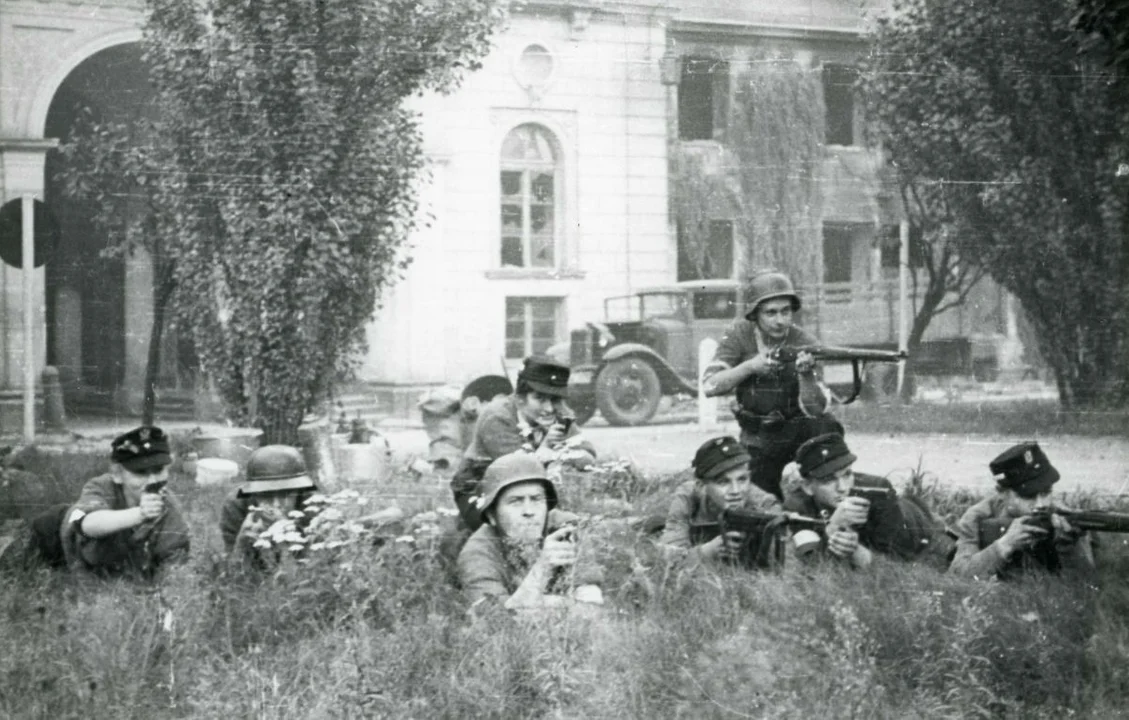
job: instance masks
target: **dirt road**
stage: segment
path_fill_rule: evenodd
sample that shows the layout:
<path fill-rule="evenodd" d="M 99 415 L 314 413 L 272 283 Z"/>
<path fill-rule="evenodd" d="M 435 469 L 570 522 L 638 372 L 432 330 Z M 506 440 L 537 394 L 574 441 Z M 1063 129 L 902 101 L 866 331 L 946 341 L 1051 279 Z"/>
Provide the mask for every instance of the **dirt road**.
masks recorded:
<path fill-rule="evenodd" d="M 975 435 L 884 435 L 849 433 L 848 440 L 852 450 L 860 459 L 856 465 L 857 470 L 903 479 L 917 466 L 935 475 L 946 486 L 989 491 L 995 486 L 987 469 L 989 461 L 1008 446 L 1024 439 Z M 603 455 L 630 458 L 644 470 L 658 472 L 673 471 L 687 467 L 697 447 L 708 438 L 722 434 L 738 435 L 736 423 L 726 423 L 711 431 L 703 431 L 695 423 L 652 425 L 632 428 L 588 427 L 584 432 Z M 1038 439 L 1063 477 L 1056 489 L 1067 492 L 1080 489 L 1106 494 L 1129 494 L 1129 439 L 1056 436 Z M 428 442 L 420 429 L 389 432 L 389 438 L 397 453 L 424 453 Z"/>

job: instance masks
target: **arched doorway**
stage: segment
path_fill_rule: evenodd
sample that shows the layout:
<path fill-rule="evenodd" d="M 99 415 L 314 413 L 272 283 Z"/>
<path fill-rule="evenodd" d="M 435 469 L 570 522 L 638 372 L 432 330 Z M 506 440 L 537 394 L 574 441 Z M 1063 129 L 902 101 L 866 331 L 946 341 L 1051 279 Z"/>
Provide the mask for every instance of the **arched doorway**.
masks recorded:
<path fill-rule="evenodd" d="M 46 268 L 47 363 L 59 367 L 70 411 L 138 411 L 152 319 L 152 268 L 148 258 L 138 254 L 127 258 L 101 256 L 111 239 L 95 222 L 94 201 L 67 196 L 63 191 L 63 160 L 58 153 L 49 153 L 45 169 L 45 201 L 58 219 L 61 238 L 55 261 Z M 44 135 L 64 141 L 72 137 L 84 114 L 93 122 L 125 121 L 147 111 L 152 95 L 140 46 L 133 42 L 102 49 L 84 60 L 70 72 L 55 93 L 47 113 Z M 175 338 L 168 334 L 163 345 L 160 385 L 171 387 L 186 385 L 189 391 L 191 382 L 182 383 Z"/>

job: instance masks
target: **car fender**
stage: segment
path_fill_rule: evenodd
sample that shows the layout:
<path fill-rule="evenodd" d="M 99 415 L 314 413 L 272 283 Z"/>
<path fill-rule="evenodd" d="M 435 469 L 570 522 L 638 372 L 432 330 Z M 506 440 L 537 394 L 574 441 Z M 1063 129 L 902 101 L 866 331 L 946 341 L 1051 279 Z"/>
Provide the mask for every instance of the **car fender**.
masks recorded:
<path fill-rule="evenodd" d="M 601 367 L 612 361 L 630 357 L 637 357 L 649 363 L 655 370 L 661 383 L 664 394 L 673 394 L 680 393 L 696 395 L 698 391 L 696 382 L 692 382 L 683 377 L 660 355 L 648 346 L 637 343 L 624 343 L 613 347 L 606 352 L 602 358 Z"/>

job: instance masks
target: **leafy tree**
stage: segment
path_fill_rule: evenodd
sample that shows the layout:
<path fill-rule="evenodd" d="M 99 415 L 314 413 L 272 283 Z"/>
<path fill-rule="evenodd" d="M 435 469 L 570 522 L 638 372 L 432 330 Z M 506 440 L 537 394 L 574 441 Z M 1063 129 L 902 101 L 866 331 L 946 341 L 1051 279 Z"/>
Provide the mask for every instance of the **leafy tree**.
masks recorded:
<path fill-rule="evenodd" d="M 735 77 L 729 123 L 726 132 L 727 165 L 738 210 L 738 225 L 743 239 L 746 271 L 773 266 L 789 273 L 800 286 L 821 282 L 822 234 L 819 178 L 822 170 L 825 113 L 820 76 L 788 58 L 762 58 L 751 62 Z"/>
<path fill-rule="evenodd" d="M 735 199 L 726 177 L 715 168 L 708 158 L 709 149 L 673 147 L 672 151 L 671 200 L 673 213 L 678 222 L 680 261 L 687 264 L 687 279 L 698 279 L 728 277 L 726 259 L 732 261 L 732 257 L 721 257 L 722 253 L 711 241 L 712 224 L 718 218 L 731 217 Z M 680 276 L 684 273 L 680 265 Z"/>
<path fill-rule="evenodd" d="M 950 0 L 902 0 L 877 25 L 865 81 L 869 110 L 887 154 L 913 196 L 907 209 L 926 232 L 946 235 L 966 261 L 979 264 L 1020 300 L 1035 330 L 1041 354 L 1053 368 L 1064 407 L 1091 407 L 1125 394 L 1125 338 L 1121 322 L 1129 269 L 1129 254 L 1125 245 L 1125 190 L 1116 175 L 1121 143 L 1109 69 L 1076 51 L 1077 39 L 1070 27 L 1072 8 L 1065 0 L 1003 0 L 989 4 Z"/>
<path fill-rule="evenodd" d="M 363 350 L 363 328 L 374 314 L 381 291 L 406 267 L 405 241 L 416 222 L 417 189 L 427 170 L 416 115 L 404 102 L 424 91 L 451 91 L 466 72 L 477 68 L 505 14 L 503 0 L 335 0 L 148 0 L 142 47 L 155 93 L 151 113 L 133 126 L 101 126 L 66 149 L 79 163 L 75 190 L 96 193 L 103 202 L 103 217 L 133 218 L 118 236 L 121 248 L 145 247 L 155 252 L 168 279 L 157 284 L 159 302 L 163 289 L 176 324 L 191 336 L 203 370 L 215 383 L 233 421 L 263 427 L 266 441 L 293 441 L 300 421 Z"/>

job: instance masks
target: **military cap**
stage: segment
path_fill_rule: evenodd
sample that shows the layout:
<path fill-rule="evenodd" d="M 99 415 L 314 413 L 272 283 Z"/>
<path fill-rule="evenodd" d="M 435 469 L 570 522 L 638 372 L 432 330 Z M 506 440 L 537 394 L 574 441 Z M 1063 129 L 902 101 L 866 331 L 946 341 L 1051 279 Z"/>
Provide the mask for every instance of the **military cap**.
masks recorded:
<path fill-rule="evenodd" d="M 1001 488 L 1014 490 L 1019 496 L 1032 497 L 1049 491 L 1052 485 L 1059 480 L 1060 476 L 1037 443 L 1032 441 L 1018 444 L 1006 450 L 991 461 L 989 467 Z"/>
<path fill-rule="evenodd" d="M 707 441 L 698 449 L 692 462 L 696 477 L 703 480 L 712 480 L 735 468 L 748 465 L 750 457 L 744 446 L 731 436 L 721 436 Z"/>
<path fill-rule="evenodd" d="M 525 359 L 523 368 L 519 374 L 519 383 L 523 381 L 533 390 L 542 394 L 564 398 L 568 396 L 568 385 L 570 374 L 570 368 L 557 363 L 547 356 L 532 356 Z"/>
<path fill-rule="evenodd" d="M 171 458 L 168 437 L 158 426 L 141 426 L 116 437 L 111 443 L 111 461 L 121 465 L 131 472 L 135 472 L 162 467 L 171 463 Z"/>
<path fill-rule="evenodd" d="M 835 433 L 828 433 L 811 438 L 797 449 L 795 460 L 803 477 L 818 480 L 825 480 L 841 470 L 848 467 L 858 459 L 850 450 L 841 434 Z"/>
<path fill-rule="evenodd" d="M 558 501 L 555 486 L 548 478 L 544 465 L 532 454 L 522 451 L 517 451 L 497 458 L 485 470 L 482 485 L 482 494 L 474 502 L 481 512 L 489 510 L 499 496 L 506 488 L 519 483 L 531 481 L 540 481 L 545 487 L 549 509 L 556 507 Z"/>

